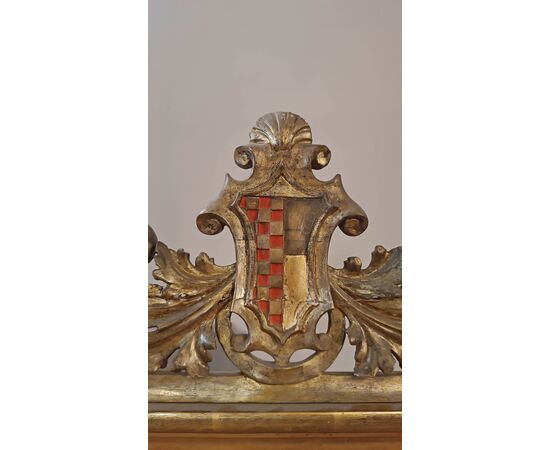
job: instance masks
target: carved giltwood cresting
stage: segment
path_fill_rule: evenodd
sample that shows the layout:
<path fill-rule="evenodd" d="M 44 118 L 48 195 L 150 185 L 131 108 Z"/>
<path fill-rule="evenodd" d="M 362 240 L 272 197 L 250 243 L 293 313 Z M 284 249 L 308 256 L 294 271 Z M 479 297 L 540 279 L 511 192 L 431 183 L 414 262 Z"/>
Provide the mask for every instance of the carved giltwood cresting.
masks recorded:
<path fill-rule="evenodd" d="M 192 265 L 187 252 L 168 249 L 149 229 L 149 259 L 153 256 L 158 267 L 152 275 L 166 285 L 149 284 L 149 371 L 155 372 L 162 368 L 174 372 L 183 371 L 191 377 L 208 376 L 209 351 L 215 348 L 217 338 L 230 360 L 248 377 L 265 384 L 287 384 L 301 382 L 321 375 L 333 362 L 341 350 L 346 335 L 356 348 L 354 374 L 358 376 L 388 375 L 393 372 L 396 361 L 401 364 L 401 247 L 388 251 L 381 246 L 375 247 L 370 264 L 363 270 L 360 258 L 350 257 L 339 270 L 327 265 L 330 239 L 337 226 L 350 237 L 364 232 L 368 224 L 366 212 L 346 194 L 339 174 L 330 181 L 321 181 L 314 176 L 313 170 L 320 170 L 330 162 L 331 152 L 326 146 L 313 144 L 311 129 L 304 119 L 292 113 L 270 113 L 259 119 L 250 134 L 250 143 L 235 149 L 235 161 L 240 168 L 253 170 L 248 180 L 238 181 L 227 175 L 222 193 L 197 217 L 197 227 L 205 234 L 217 234 L 227 227 L 232 234 L 236 249 L 236 264 L 219 266 L 203 252 Z M 244 334 L 234 333 L 231 323 L 232 315 L 239 315 L 249 330 Z M 311 356 L 300 362 L 291 362 L 292 355 L 303 348 L 314 352 Z M 326 332 L 316 331 L 319 320 L 326 314 L 329 322 Z M 254 353 L 259 351 L 267 353 L 272 360 L 259 359 Z"/>

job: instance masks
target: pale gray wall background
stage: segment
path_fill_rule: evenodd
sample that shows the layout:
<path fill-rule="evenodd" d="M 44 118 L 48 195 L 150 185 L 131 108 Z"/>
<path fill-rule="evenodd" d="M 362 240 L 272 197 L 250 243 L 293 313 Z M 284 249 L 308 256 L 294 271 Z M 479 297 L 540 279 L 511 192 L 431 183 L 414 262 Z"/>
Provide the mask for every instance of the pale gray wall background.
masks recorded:
<path fill-rule="evenodd" d="M 249 174 L 233 163 L 233 148 L 248 142 L 248 133 L 257 118 L 271 111 L 291 111 L 300 115 L 311 125 L 314 142 L 327 145 L 332 151 L 331 164 L 315 175 L 324 180 L 341 172 L 347 193 L 366 210 L 370 223 L 368 230 L 360 237 L 347 237 L 337 230 L 332 241 L 329 262 L 339 268 L 347 256 L 360 256 L 366 266 L 376 243 L 389 249 L 401 244 L 401 2 L 397 0 L 284 0 L 272 1 L 250 0 L 150 0 L 149 8 L 149 221 L 161 240 L 173 248 L 184 248 L 193 257 L 204 250 L 220 264 L 230 264 L 236 259 L 229 230 L 215 237 L 200 234 L 195 225 L 196 215 L 219 193 L 226 171 L 237 178 L 244 178 Z M 346 343 L 345 351 L 333 365 L 332 370 L 352 370 L 352 348 Z M 223 370 L 229 368 L 220 350 L 215 352 L 213 369 Z"/>

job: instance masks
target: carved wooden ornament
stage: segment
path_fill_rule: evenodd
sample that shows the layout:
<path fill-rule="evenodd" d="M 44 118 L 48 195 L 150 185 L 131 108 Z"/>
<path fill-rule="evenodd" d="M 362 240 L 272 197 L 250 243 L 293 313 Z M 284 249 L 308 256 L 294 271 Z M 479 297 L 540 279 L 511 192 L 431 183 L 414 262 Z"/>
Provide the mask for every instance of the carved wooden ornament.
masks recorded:
<path fill-rule="evenodd" d="M 330 239 L 337 226 L 349 236 L 358 236 L 368 227 L 367 214 L 346 194 L 339 174 L 330 181 L 319 181 L 312 172 L 329 164 L 331 152 L 326 146 L 312 144 L 311 128 L 301 117 L 287 112 L 268 114 L 259 119 L 250 134 L 250 143 L 235 149 L 235 161 L 239 167 L 252 170 L 250 178 L 239 182 L 228 175 L 222 193 L 197 217 L 197 227 L 205 234 L 218 234 L 226 227 L 231 231 L 236 247 L 236 264 L 220 267 L 205 254 L 198 255 L 194 266 L 183 250 L 173 251 L 154 237 L 153 247 L 158 268 L 152 275 L 167 285 L 149 285 L 149 371 L 154 372 L 162 368 L 173 371 L 185 370 L 189 376 L 198 377 L 208 375 L 209 351 L 215 347 L 217 337 L 229 359 L 247 376 L 261 383 L 272 384 L 297 383 L 320 375 L 332 364 L 341 349 L 346 335 L 356 348 L 354 373 L 359 376 L 391 374 L 396 360 L 401 364 L 401 247 L 387 252 L 381 245 L 375 248 L 370 265 L 364 270 L 359 257 L 348 258 L 342 269 L 334 269 L 327 264 Z M 248 334 L 235 334 L 230 323 L 233 314 L 240 316 L 248 328 Z M 301 362 L 291 362 L 292 355 L 301 348 L 315 351 L 311 356 Z M 317 333 L 316 325 L 323 314 L 330 316 L 327 332 Z M 254 355 L 257 350 L 267 353 L 273 360 L 267 361 Z"/>

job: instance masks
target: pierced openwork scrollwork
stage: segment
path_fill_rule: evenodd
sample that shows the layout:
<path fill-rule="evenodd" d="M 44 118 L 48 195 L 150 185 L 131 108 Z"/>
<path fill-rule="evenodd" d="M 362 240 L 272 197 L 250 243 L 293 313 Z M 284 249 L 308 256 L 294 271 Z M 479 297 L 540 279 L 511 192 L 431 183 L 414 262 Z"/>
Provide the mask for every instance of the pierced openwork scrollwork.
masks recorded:
<path fill-rule="evenodd" d="M 327 369 L 341 350 L 346 333 L 356 349 L 355 374 L 359 376 L 392 374 L 396 359 L 401 365 L 401 248 L 387 251 L 380 245 L 376 248 L 370 265 L 362 271 L 359 258 L 349 258 L 342 269 L 332 269 L 327 263 L 330 238 L 337 227 L 350 236 L 360 235 L 369 226 L 366 214 L 345 192 L 339 175 L 328 181 L 317 180 L 312 171 L 325 167 L 330 161 L 330 150 L 325 146 L 312 144 L 311 129 L 301 117 L 291 113 L 271 113 L 259 119 L 250 135 L 250 143 L 235 150 L 235 161 L 239 167 L 253 169 L 248 179 L 239 182 L 228 175 L 222 193 L 197 217 L 197 226 L 205 234 L 217 234 L 228 226 L 235 240 L 237 263 L 223 268 L 204 254 L 199 255 L 195 264 L 191 264 L 187 252 L 169 250 L 162 242 L 152 246 L 158 268 L 152 275 L 167 285 L 149 285 L 149 369 L 153 372 L 162 367 L 175 371 L 184 370 L 190 376 L 205 376 L 208 372 L 208 350 L 214 348 L 216 335 L 230 360 L 247 376 L 263 383 L 274 384 L 296 383 L 319 375 Z M 231 316 L 237 314 L 248 326 L 248 334 L 234 334 L 231 325 Z M 292 362 L 291 357 L 297 350 L 313 350 L 312 355 L 300 362 Z M 316 325 L 325 313 L 330 317 L 327 332 L 316 332 Z M 273 361 L 263 360 L 252 354 L 258 351 L 267 353 Z M 345 317 L 351 322 L 346 330 Z"/>

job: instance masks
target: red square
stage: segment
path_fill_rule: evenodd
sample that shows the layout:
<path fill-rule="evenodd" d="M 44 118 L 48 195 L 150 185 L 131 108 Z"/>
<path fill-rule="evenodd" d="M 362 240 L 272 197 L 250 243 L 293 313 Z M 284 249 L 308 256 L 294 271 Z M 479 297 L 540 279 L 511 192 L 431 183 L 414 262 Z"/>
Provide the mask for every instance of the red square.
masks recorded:
<path fill-rule="evenodd" d="M 269 298 L 272 299 L 279 299 L 283 297 L 283 289 L 281 288 L 270 288 L 269 291 Z"/>
<path fill-rule="evenodd" d="M 260 286 L 269 286 L 269 282 L 270 280 L 269 275 L 264 275 L 258 274 L 257 279 L 257 285 Z"/>
<path fill-rule="evenodd" d="M 246 209 L 246 197 L 242 197 L 240 201 L 239 205 L 241 208 Z"/>
<path fill-rule="evenodd" d="M 270 197 L 259 197 L 259 208 L 270 208 Z"/>
<path fill-rule="evenodd" d="M 269 302 L 266 300 L 260 300 L 258 303 L 260 311 L 267 313 L 269 309 Z"/>
<path fill-rule="evenodd" d="M 283 275 L 283 264 L 281 263 L 271 263 L 270 266 L 270 274 L 273 275 Z"/>
<path fill-rule="evenodd" d="M 259 222 L 258 225 L 258 232 L 259 236 L 261 233 L 262 235 L 269 234 L 270 232 L 269 222 Z"/>
<path fill-rule="evenodd" d="M 258 210 L 254 209 L 250 210 L 247 210 L 247 215 L 250 222 L 254 222 L 257 220 L 258 216 Z"/>
<path fill-rule="evenodd" d="M 269 249 L 258 249 L 257 252 L 257 260 L 260 261 L 269 261 L 270 259 L 270 253 Z"/>
<path fill-rule="evenodd" d="M 271 325 L 281 325 L 282 323 L 282 315 L 278 314 L 271 314 L 273 315 L 269 315 L 269 321 Z"/>
<path fill-rule="evenodd" d="M 270 248 L 283 248 L 284 246 L 284 240 L 282 235 L 273 235 L 271 236 L 270 237 Z"/>
<path fill-rule="evenodd" d="M 283 221 L 283 210 L 273 210 L 275 211 L 271 211 L 271 221 Z"/>

